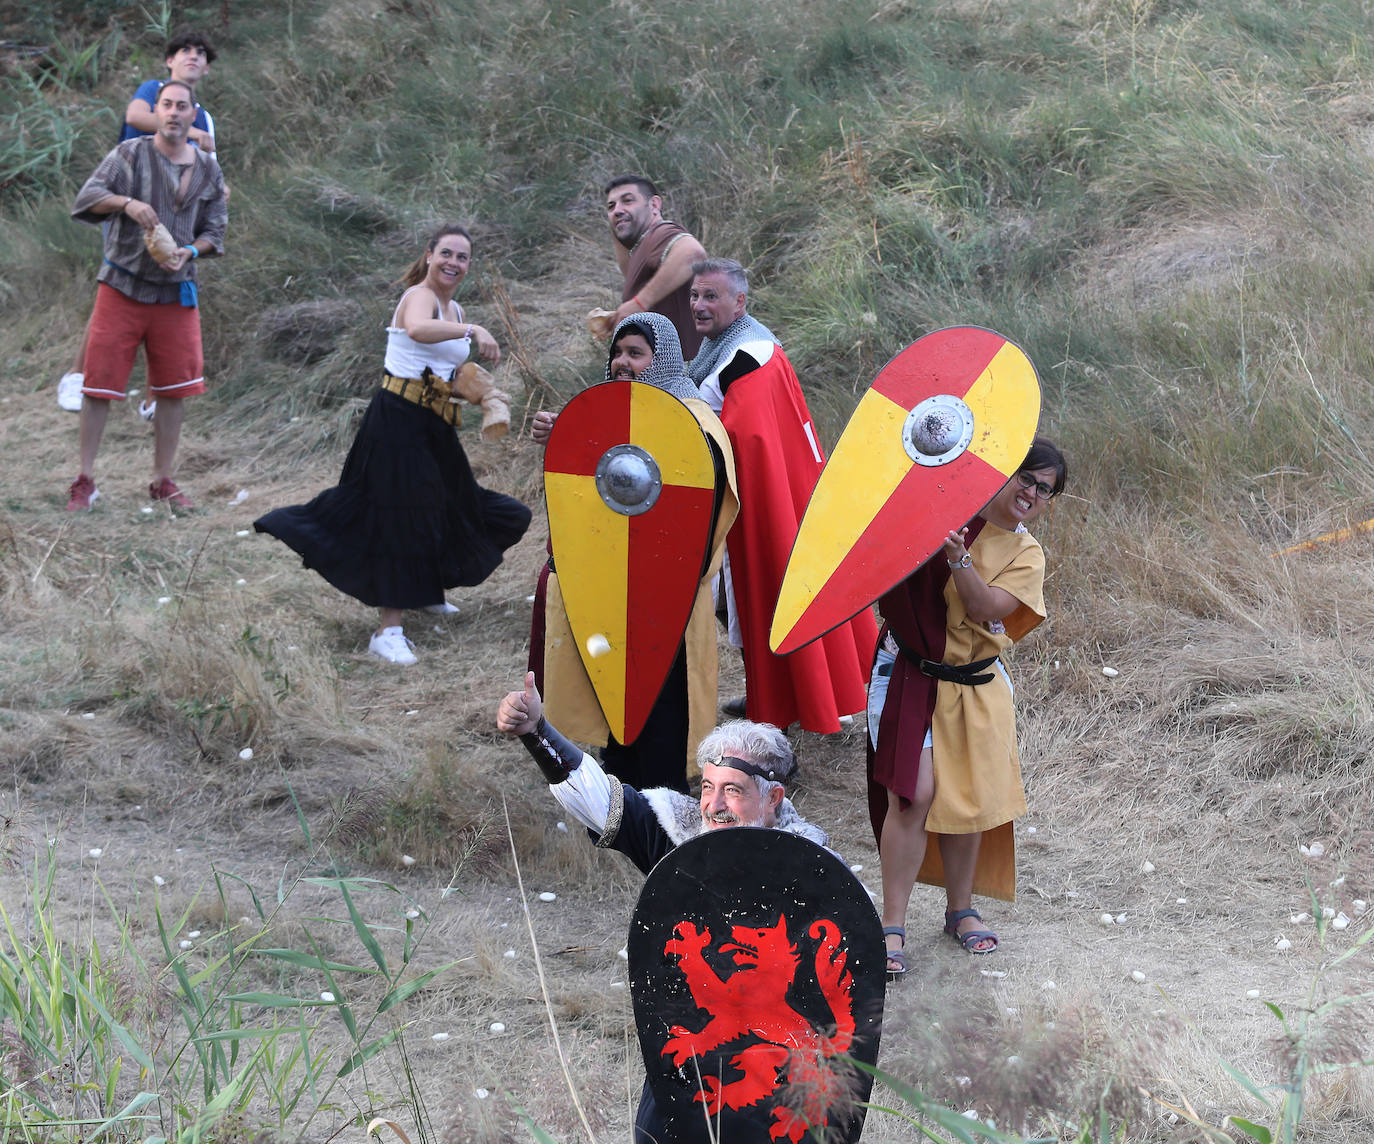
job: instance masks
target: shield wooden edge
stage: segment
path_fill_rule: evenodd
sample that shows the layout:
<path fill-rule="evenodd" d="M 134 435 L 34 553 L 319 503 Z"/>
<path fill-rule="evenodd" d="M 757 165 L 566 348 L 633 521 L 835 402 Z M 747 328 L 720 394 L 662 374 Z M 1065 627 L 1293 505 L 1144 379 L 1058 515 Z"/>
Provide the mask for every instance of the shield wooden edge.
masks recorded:
<path fill-rule="evenodd" d="M 637 738 L 673 664 L 686 629 L 710 544 L 716 474 L 709 444 L 695 417 L 681 401 L 657 386 L 617 380 L 593 386 L 570 400 L 556 420 L 545 450 L 545 493 L 554 563 L 570 627 L 589 678 L 611 732 L 621 744 Z"/>
<path fill-rule="evenodd" d="M 853 1063 L 877 1064 L 886 981 L 886 958 L 880 922 L 864 886 L 834 853 L 797 835 L 776 829 L 737 827 L 708 832 L 679 846 L 651 870 L 632 916 L 627 949 L 633 1005 L 649 1086 L 671 1142 L 843 1142 L 859 1140 L 873 1076 Z"/>
<path fill-rule="evenodd" d="M 789 558 L 770 632 L 770 645 L 777 654 L 791 653 L 848 620 L 916 570 L 939 549 L 948 531 L 969 521 L 1015 473 L 1028 450 L 1039 421 L 1041 391 L 1034 365 L 1019 347 L 993 331 L 975 327 L 953 327 L 929 333 L 902 351 L 883 368 L 856 407 L 813 492 Z"/>

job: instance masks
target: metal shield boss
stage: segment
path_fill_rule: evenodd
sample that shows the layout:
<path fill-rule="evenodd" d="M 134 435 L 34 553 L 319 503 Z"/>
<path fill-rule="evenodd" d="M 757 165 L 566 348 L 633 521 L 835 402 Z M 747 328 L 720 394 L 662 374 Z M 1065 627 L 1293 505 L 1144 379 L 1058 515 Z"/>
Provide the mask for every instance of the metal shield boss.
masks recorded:
<path fill-rule="evenodd" d="M 837 1143 L 859 1140 L 873 1076 L 852 1062 L 877 1063 L 886 978 L 886 958 L 880 922 L 861 883 L 835 854 L 801 837 L 776 829 L 736 827 L 710 831 L 679 846 L 651 870 L 631 920 L 627 949 L 633 1005 L 649 1085 L 669 1144 L 808 1142 Z"/>
<path fill-rule="evenodd" d="M 715 466 L 706 436 L 687 406 L 666 391 L 638 382 L 616 381 L 595 385 L 573 398 L 556 419 L 545 452 L 545 489 L 554 562 L 570 628 L 608 726 L 619 743 L 631 743 L 638 736 L 674 662 L 687 625 L 710 544 L 715 490 Z"/>
<path fill-rule="evenodd" d="M 939 549 L 949 531 L 967 523 L 1016 472 L 1031 445 L 1039 419 L 1041 392 L 1036 370 L 1024 351 L 997 333 L 977 327 L 954 327 L 933 332 L 908 346 L 882 369 L 857 405 L 812 494 L 790 556 L 773 619 L 769 645 L 779 655 L 792 652 L 848 620 L 916 570 Z"/>

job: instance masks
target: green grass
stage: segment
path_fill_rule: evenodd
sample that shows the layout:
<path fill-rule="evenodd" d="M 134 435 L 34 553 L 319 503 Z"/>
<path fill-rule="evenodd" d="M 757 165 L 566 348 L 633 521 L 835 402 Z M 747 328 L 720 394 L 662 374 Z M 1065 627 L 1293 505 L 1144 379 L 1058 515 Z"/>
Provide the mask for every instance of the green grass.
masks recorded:
<path fill-rule="evenodd" d="M 374 880 L 311 874 L 329 855 L 330 837 L 314 841 L 302 815 L 308 857 L 276 887 L 255 887 L 231 872 L 217 871 L 204 908 L 194 898 L 172 909 L 157 886 L 134 914 L 121 916 L 115 948 L 64 936 L 56 898 L 58 838 L 37 859 L 26 914 L 0 906 L 0 1011 L 7 1028 L 0 1093 L 0 1140 L 74 1141 L 96 1139 L 193 1142 L 233 1137 L 234 1126 L 250 1121 L 280 1138 L 299 1139 L 317 1118 L 365 1124 L 375 1110 L 340 1083 L 353 1074 L 384 1069 L 372 1060 L 395 1043 L 403 1049 L 405 1004 L 457 963 L 415 970 L 431 919 L 395 886 Z M 276 931 L 297 891 L 326 912 L 301 932 L 302 948 L 280 946 Z M 428 1140 L 428 1121 L 420 1094 L 411 1089 L 403 1111 Z M 120 913 L 92 869 L 89 908 Z M 337 1021 L 342 1037 L 328 1035 L 325 1022 Z M 213 917 L 202 934 L 194 918 Z"/>

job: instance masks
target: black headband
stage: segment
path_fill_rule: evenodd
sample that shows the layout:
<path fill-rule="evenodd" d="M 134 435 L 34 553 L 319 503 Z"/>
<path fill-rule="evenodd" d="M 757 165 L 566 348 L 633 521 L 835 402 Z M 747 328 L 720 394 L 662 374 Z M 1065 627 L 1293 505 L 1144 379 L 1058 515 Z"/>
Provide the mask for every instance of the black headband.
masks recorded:
<path fill-rule="evenodd" d="M 789 754 L 788 758 L 777 764 L 765 765 L 729 755 L 723 755 L 713 761 L 718 765 L 725 766 L 773 782 L 784 783 L 795 773 L 796 765 L 795 757 Z"/>

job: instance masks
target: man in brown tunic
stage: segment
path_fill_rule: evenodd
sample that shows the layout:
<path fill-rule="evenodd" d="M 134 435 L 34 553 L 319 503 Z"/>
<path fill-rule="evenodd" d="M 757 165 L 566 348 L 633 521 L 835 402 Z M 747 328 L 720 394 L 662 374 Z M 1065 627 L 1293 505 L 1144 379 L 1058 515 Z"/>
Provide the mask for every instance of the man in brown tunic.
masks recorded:
<path fill-rule="evenodd" d="M 701 340 L 692 317 L 689 295 L 694 262 L 707 256 L 701 244 L 681 226 L 662 217 L 662 201 L 653 183 L 642 175 L 624 175 L 612 180 L 605 188 L 606 211 L 616 257 L 625 279 L 621 304 L 605 322 L 608 333 L 626 318 L 647 310 L 667 316 L 677 331 L 685 360 L 694 358 Z"/>

